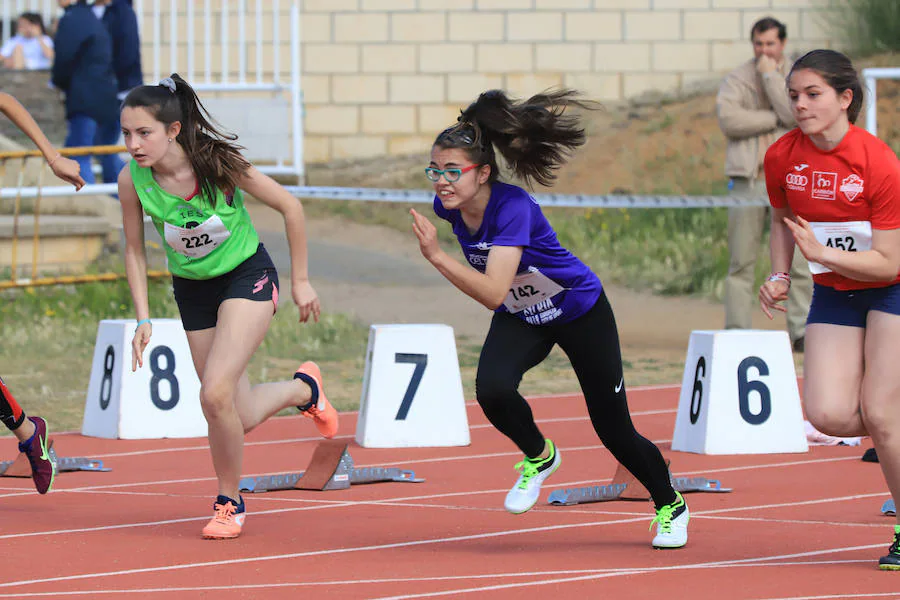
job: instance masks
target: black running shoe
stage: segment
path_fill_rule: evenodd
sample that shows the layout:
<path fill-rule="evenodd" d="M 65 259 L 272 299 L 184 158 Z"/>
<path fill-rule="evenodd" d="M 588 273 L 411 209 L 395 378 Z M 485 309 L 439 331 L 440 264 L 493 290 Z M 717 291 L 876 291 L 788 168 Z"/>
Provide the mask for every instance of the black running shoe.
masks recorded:
<path fill-rule="evenodd" d="M 894 539 L 889 549 L 889 553 L 879 559 L 879 569 L 883 570 L 900 571 L 900 525 L 895 525 L 894 530 Z"/>

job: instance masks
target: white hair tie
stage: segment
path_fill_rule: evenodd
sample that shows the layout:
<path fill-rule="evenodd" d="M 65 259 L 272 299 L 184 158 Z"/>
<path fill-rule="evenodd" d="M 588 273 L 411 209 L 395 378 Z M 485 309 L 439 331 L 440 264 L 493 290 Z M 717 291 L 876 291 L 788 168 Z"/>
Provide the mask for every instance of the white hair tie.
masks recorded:
<path fill-rule="evenodd" d="M 158 85 L 168 88 L 174 95 L 176 91 L 176 83 L 171 77 L 167 77 L 159 81 Z"/>

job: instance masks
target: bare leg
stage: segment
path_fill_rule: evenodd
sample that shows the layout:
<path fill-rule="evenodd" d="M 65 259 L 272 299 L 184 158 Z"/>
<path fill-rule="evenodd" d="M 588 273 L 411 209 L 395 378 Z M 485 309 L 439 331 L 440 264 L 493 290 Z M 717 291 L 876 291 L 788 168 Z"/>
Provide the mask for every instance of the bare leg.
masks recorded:
<path fill-rule="evenodd" d="M 251 386 L 245 369 L 238 380 L 235 405 L 245 433 L 250 431 L 276 413 L 286 408 L 305 405 L 312 399 L 310 386 L 298 379 L 269 383 L 263 383 Z M 201 358 L 204 362 L 200 364 L 195 360 L 195 369 L 202 380 L 208 354 L 215 335 L 215 328 L 187 333 L 193 356 Z"/>
<path fill-rule="evenodd" d="M 895 500 L 900 499 L 900 405 L 897 401 L 900 396 L 900 373 L 896 365 L 897 346 L 900 339 L 900 316 L 873 311 L 868 316 L 865 350 L 866 371 L 862 387 L 862 418 L 878 452 L 879 463 L 892 496 Z M 900 525 L 900 514 L 896 521 Z"/>
<path fill-rule="evenodd" d="M 209 426 L 209 442 L 214 466 L 219 482 L 219 494 L 235 499 L 239 497 L 239 482 L 242 464 L 244 428 L 236 406 L 236 392 L 241 377 L 246 378 L 246 369 L 251 357 L 261 343 L 273 316 L 271 304 L 242 299 L 228 299 L 219 308 L 217 325 L 214 329 L 188 333 L 188 338 L 195 366 L 201 381 L 200 402 Z"/>
<path fill-rule="evenodd" d="M 844 437 L 868 435 L 860 411 L 860 398 L 864 369 L 863 357 L 865 337 L 871 333 L 862 328 L 829 324 L 815 323 L 807 326 L 804 366 L 804 406 L 807 419 L 820 431 L 829 435 Z"/>
<path fill-rule="evenodd" d="M 23 442 L 27 441 L 35 432 L 35 426 L 30 420 L 26 418 L 18 428 L 13 432 L 18 441 Z"/>
<path fill-rule="evenodd" d="M 278 412 L 286 408 L 305 405 L 312 400 L 312 392 L 309 386 L 299 379 L 293 379 L 288 381 L 265 383 L 250 386 L 246 373 L 239 382 L 236 403 L 236 407 L 245 431 L 248 432 Z"/>

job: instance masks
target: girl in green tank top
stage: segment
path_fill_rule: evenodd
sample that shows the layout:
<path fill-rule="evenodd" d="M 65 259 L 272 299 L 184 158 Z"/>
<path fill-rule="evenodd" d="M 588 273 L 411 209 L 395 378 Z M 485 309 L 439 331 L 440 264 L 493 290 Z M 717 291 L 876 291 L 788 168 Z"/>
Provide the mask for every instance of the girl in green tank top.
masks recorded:
<path fill-rule="evenodd" d="M 325 398 L 319 369 L 314 362 L 304 362 L 289 381 L 251 386 L 246 372 L 249 361 L 261 343 L 273 317 L 277 294 L 274 278 L 266 276 L 248 285 L 241 269 L 261 255 L 268 261 L 244 204 L 243 191 L 283 214 L 291 256 L 291 292 L 302 323 L 320 318 L 320 302 L 308 278 L 304 211 L 300 202 L 270 178 L 260 173 L 240 154 L 235 136 L 221 133 L 203 116 L 207 114 L 192 88 L 175 73 L 156 85 L 135 87 L 123 102 L 121 121 L 126 147 L 134 160 L 119 174 L 118 183 L 126 244 L 125 267 L 138 322 L 132 345 L 132 371 L 142 366 L 144 351 L 150 343 L 152 333 L 147 294 L 143 215 L 148 214 L 164 243 L 191 352 L 201 384 L 199 401 L 209 425 L 209 444 L 219 484 L 213 519 L 203 528 L 202 537 L 215 539 L 239 537 L 247 512 L 239 492 L 244 434 L 280 410 L 294 406 L 313 421 L 323 436 L 334 437 L 338 429 L 337 414 Z M 193 295 L 178 297 L 178 289 L 189 289 Z M 266 295 L 253 296 L 268 284 Z"/>

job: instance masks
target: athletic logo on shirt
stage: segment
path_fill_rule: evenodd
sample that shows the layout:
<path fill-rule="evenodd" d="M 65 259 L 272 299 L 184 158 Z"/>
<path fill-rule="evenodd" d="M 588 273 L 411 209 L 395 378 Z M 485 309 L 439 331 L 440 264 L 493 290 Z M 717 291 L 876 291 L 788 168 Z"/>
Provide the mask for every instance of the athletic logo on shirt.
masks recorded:
<path fill-rule="evenodd" d="M 863 192 L 864 186 L 864 180 L 854 173 L 847 177 L 848 178 L 843 179 L 839 188 L 849 202 L 853 202 L 857 197 L 857 196 Z"/>
<path fill-rule="evenodd" d="M 799 165 L 796 165 L 793 167 L 795 171 L 800 172 L 801 172 L 809 166 L 808 164 L 804 163 L 803 163 Z"/>
<path fill-rule="evenodd" d="M 811 195 L 813 199 L 832 201 L 836 199 L 837 177 L 837 173 L 829 172 L 813 171 L 813 185 Z"/>
<path fill-rule="evenodd" d="M 786 176 L 786 185 L 787 189 L 795 191 L 806 191 L 806 187 L 809 181 L 807 176 L 794 173 L 788 173 Z"/>
<path fill-rule="evenodd" d="M 624 377 L 622 377 L 619 383 L 615 388 L 615 393 L 619 393 L 621 390 L 624 384 Z"/>
<path fill-rule="evenodd" d="M 479 242 L 476 244 L 472 245 L 473 248 L 480 250 L 489 250 L 492 246 L 491 242 L 487 242 L 481 241 L 483 242 Z"/>

